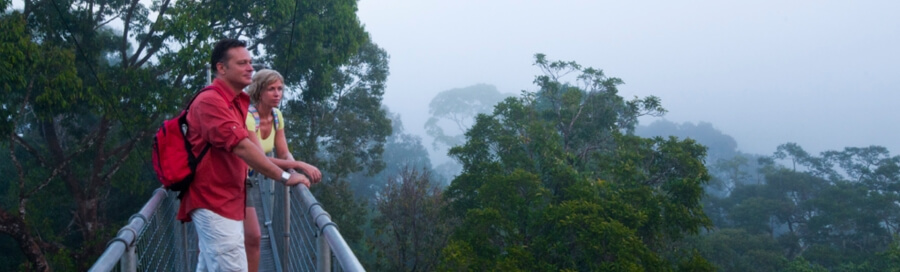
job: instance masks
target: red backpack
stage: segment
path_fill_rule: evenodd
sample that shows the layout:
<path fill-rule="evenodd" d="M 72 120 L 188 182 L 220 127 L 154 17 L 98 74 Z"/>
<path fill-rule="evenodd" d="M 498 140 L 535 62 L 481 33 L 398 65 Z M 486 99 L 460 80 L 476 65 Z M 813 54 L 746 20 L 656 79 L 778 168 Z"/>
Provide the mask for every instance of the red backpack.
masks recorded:
<path fill-rule="evenodd" d="M 205 146 L 198 156 L 194 156 L 192 149 L 192 145 L 186 137 L 188 130 L 187 116 L 191 105 L 201 92 L 212 89 L 214 87 L 208 86 L 196 94 L 184 109 L 174 118 L 165 120 L 156 133 L 153 140 L 152 149 L 152 162 L 158 179 L 164 187 L 170 190 L 179 192 L 178 197 L 180 200 L 193 181 L 196 168 L 200 161 L 206 154 L 210 147 L 209 143 Z"/>

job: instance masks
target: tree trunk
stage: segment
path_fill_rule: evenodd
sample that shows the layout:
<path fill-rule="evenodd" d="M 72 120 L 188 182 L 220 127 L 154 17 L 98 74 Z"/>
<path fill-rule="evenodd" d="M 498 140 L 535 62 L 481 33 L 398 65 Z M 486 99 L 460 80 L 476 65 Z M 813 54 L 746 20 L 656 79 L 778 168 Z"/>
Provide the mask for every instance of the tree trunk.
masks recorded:
<path fill-rule="evenodd" d="M 77 213 L 75 222 L 80 228 L 81 235 L 84 241 L 79 252 L 74 254 L 77 267 L 85 268 L 91 265 L 89 262 L 101 254 L 105 248 L 105 244 L 96 240 L 102 236 L 105 225 L 101 220 L 99 216 L 99 209 L 98 204 L 100 200 L 100 196 L 93 196 L 86 199 L 78 199 L 78 204 L 76 210 Z"/>
<path fill-rule="evenodd" d="M 0 210 L 0 232 L 5 233 L 15 239 L 18 244 L 20 249 L 30 263 L 34 271 L 50 271 L 50 268 L 44 253 L 41 249 L 38 242 L 28 229 L 21 217 L 11 215 L 6 210 Z"/>

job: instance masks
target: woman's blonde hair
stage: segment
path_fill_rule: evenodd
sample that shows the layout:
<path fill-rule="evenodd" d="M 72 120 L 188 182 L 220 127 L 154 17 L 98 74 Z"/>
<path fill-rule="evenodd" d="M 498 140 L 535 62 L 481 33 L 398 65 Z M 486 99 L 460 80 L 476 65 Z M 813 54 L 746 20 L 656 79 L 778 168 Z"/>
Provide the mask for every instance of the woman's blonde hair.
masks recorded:
<path fill-rule="evenodd" d="M 284 81 L 282 75 L 278 72 L 274 70 L 267 69 L 263 69 L 256 72 L 252 78 L 251 84 L 247 88 L 247 92 L 250 98 L 251 104 L 256 104 L 259 102 L 262 92 L 270 85 L 278 81 L 282 82 L 284 85 Z"/>

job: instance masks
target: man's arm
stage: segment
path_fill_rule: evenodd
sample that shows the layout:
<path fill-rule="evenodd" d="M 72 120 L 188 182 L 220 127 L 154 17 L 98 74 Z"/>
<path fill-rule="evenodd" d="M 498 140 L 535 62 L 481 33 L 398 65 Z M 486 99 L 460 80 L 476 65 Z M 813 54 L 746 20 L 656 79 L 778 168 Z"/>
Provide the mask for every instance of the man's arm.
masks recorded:
<path fill-rule="evenodd" d="M 233 148 L 232 152 L 238 156 L 243 160 L 251 167 L 265 176 L 273 179 L 274 180 L 281 180 L 281 176 L 284 171 L 267 158 L 260 147 L 255 144 L 248 138 L 244 138 Z M 310 186 L 310 181 L 303 175 L 295 173 L 290 173 L 290 178 L 285 185 L 288 186 L 292 186 L 301 183 L 308 187 Z"/>
<path fill-rule="evenodd" d="M 269 157 L 267 159 L 282 169 L 289 170 L 299 170 L 308 177 L 312 184 L 316 184 L 321 180 L 322 174 L 318 168 L 305 162 L 301 161 L 288 160 Z"/>
<path fill-rule="evenodd" d="M 305 174 L 312 184 L 318 183 L 321 179 L 321 173 L 316 167 L 301 161 L 295 161 L 288 149 L 284 137 L 283 130 L 277 130 L 275 142 L 276 146 L 275 150 L 280 152 L 280 154 L 278 158 L 267 157 L 270 161 L 282 169 L 287 170 L 300 169 Z M 249 138 L 253 144 L 262 149 L 261 144 L 256 133 L 248 129 Z"/>

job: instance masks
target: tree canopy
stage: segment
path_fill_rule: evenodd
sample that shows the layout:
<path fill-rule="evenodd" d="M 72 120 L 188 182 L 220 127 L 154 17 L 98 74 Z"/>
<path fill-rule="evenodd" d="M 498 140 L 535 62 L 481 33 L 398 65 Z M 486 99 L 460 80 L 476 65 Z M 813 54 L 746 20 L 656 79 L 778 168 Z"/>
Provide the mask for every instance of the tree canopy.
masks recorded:
<path fill-rule="evenodd" d="M 885 271 L 900 265 L 896 258 L 900 194 L 896 185 L 900 177 L 900 156 L 891 156 L 884 147 L 849 147 L 839 151 L 833 150 L 822 152 L 818 156 L 805 151 L 798 143 L 786 143 L 778 146 L 770 157 L 760 160 L 760 166 L 756 169 L 763 177 L 759 183 L 737 183 L 729 195 L 713 197 L 708 201 L 706 209 L 712 211 L 718 231 L 697 238 L 693 245 L 713 263 L 721 268 L 736 271 L 772 271 L 762 264 L 778 264 L 771 269 L 792 269 L 804 265 L 822 270 L 843 271 Z M 743 251 L 748 252 L 737 260 L 721 253 Z M 733 234 L 723 235 L 718 232 Z"/>
<path fill-rule="evenodd" d="M 539 53 L 534 63 L 545 73 L 535 78 L 539 91 L 505 99 L 491 114 L 478 116 L 474 126 L 466 132 L 466 144 L 452 149 L 450 153 L 463 164 L 463 173 L 453 180 L 445 195 L 449 198 L 448 213 L 461 220 L 443 253 L 441 269 L 452 270 L 473 268 L 503 270 L 672 270 L 679 264 L 690 264 L 695 255 L 676 256 L 667 244 L 710 224 L 700 205 L 702 186 L 709 178 L 702 162 L 706 148 L 692 141 L 673 138 L 640 138 L 631 134 L 640 115 L 660 115 L 664 112 L 657 97 L 623 99 L 616 88 L 623 80 L 605 76 L 602 70 L 582 67 L 574 62 L 551 61 Z M 563 82 L 565 74 L 578 73 L 575 84 Z"/>

